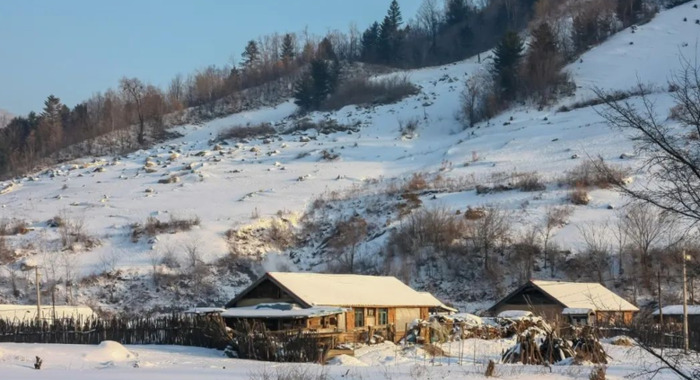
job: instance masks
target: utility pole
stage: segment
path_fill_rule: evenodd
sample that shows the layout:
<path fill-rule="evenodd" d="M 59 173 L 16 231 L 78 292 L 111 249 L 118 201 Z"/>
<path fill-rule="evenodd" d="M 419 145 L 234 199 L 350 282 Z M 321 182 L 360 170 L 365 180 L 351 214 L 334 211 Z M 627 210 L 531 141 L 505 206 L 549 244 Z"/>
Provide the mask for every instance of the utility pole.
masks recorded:
<path fill-rule="evenodd" d="M 683 329 L 684 349 L 684 353 L 688 355 L 689 349 L 689 340 L 688 319 L 687 296 L 687 286 L 686 263 L 687 259 L 685 249 L 682 252 L 682 265 L 683 287 Z"/>
<path fill-rule="evenodd" d="M 660 271 L 661 270 L 657 271 L 657 287 L 658 299 L 659 319 L 660 325 L 663 331 L 664 322 L 663 317 L 663 311 L 661 288 L 661 280 Z"/>
<path fill-rule="evenodd" d="M 41 322 L 41 305 L 40 284 L 40 278 L 39 267 L 38 265 L 34 267 L 35 271 L 36 281 L 36 286 L 37 308 L 37 317 L 36 315 L 37 322 Z"/>

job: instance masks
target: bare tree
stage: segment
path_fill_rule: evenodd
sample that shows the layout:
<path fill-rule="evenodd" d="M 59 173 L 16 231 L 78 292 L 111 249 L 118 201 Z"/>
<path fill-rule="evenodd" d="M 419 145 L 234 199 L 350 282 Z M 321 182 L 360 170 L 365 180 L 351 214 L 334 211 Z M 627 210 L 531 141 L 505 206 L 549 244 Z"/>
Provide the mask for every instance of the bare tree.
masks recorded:
<path fill-rule="evenodd" d="M 334 250 L 339 260 L 347 263 L 347 269 L 350 273 L 354 273 L 355 258 L 358 245 L 366 237 L 368 226 L 366 220 L 358 216 L 354 216 L 346 220 L 341 221 L 336 225 L 334 234 L 329 242 L 329 246 Z"/>
<path fill-rule="evenodd" d="M 585 270 L 587 270 L 589 276 L 601 283 L 605 282 L 606 272 L 609 268 L 609 260 L 610 244 L 606 235 L 607 225 L 593 224 L 586 224 L 578 227 L 579 233 L 584 242 L 584 246 L 583 251 L 578 254 L 583 256 L 581 261 Z"/>
<path fill-rule="evenodd" d="M 154 249 L 147 252 L 147 253 L 151 267 L 153 284 L 157 287 L 159 285 L 160 271 L 160 267 L 162 263 L 163 255 L 158 249 Z"/>
<path fill-rule="evenodd" d="M 607 107 L 599 113 L 610 125 L 632 134 L 637 144 L 637 150 L 646 157 L 642 170 L 648 174 L 649 180 L 646 184 L 637 183 L 634 187 L 623 183 L 617 187 L 626 194 L 634 198 L 654 205 L 663 210 L 688 218 L 693 221 L 700 221 L 700 133 L 700 68 L 682 57 L 682 70 L 673 77 L 669 86 L 676 104 L 668 120 L 659 116 L 656 111 L 648 90 L 640 83 L 637 87 L 637 91 L 641 96 L 639 107 L 629 100 L 619 100 L 604 90 L 595 89 L 597 96 Z"/>
<path fill-rule="evenodd" d="M 430 51 L 434 53 L 437 46 L 437 38 L 442 20 L 442 13 L 439 8 L 436 0 L 423 0 L 423 1 L 418 11 L 418 19 L 419 23 L 430 35 L 431 44 Z"/>
<path fill-rule="evenodd" d="M 633 262 L 633 276 L 636 280 L 641 275 L 645 285 L 649 287 L 651 283 L 651 252 L 655 245 L 660 244 L 666 235 L 672 230 L 674 225 L 672 216 L 669 212 L 663 211 L 659 212 L 651 205 L 647 203 L 635 203 L 628 206 L 626 212 L 622 217 L 622 228 L 629 242 L 633 248 L 633 252 L 639 256 L 640 260 L 641 273 L 637 273 L 636 262 Z"/>
<path fill-rule="evenodd" d="M 167 97 L 169 102 L 172 109 L 178 111 L 184 109 L 185 93 L 185 83 L 184 78 L 182 74 L 178 73 L 172 79 L 168 87 Z"/>
<path fill-rule="evenodd" d="M 184 244 L 184 248 L 186 263 L 186 269 L 192 283 L 192 288 L 195 295 L 199 295 L 201 292 L 205 277 L 209 274 L 209 269 L 205 262 L 204 262 L 202 254 L 199 248 L 200 244 L 197 239 L 193 239 Z"/>
<path fill-rule="evenodd" d="M 624 275 L 624 253 L 627 243 L 627 235 L 625 232 L 625 227 L 624 212 L 617 212 L 617 218 L 611 230 L 613 236 L 617 247 L 617 257 L 618 261 L 617 266 L 617 273 L 620 278 Z"/>
<path fill-rule="evenodd" d="M 129 78 L 123 77 L 120 81 L 120 88 L 130 104 L 133 106 L 138 118 L 139 130 L 137 139 L 139 144 L 143 145 L 145 142 L 145 119 L 143 107 L 143 99 L 146 88 L 144 84 L 137 78 Z"/>
<path fill-rule="evenodd" d="M 486 71 L 482 71 L 476 73 L 466 80 L 464 89 L 461 95 L 462 105 L 461 112 L 467 127 L 473 127 L 479 122 L 492 116 L 491 111 L 490 98 L 494 92 L 494 85 L 492 77 Z"/>
<path fill-rule="evenodd" d="M 568 206 L 562 206 L 560 207 L 554 207 L 548 208 L 545 214 L 542 230 L 542 236 L 544 259 L 544 269 L 547 269 L 548 262 L 549 263 L 551 275 L 554 276 L 555 266 L 550 247 L 550 240 L 555 229 L 563 226 L 566 224 L 567 220 L 574 210 Z"/>
<path fill-rule="evenodd" d="M 524 282 L 532 278 L 532 272 L 535 262 L 536 257 L 540 254 L 540 237 L 541 233 L 537 226 L 533 226 L 522 234 L 512 247 L 515 261 L 520 269 L 519 273 L 519 277 L 520 282 Z"/>
<path fill-rule="evenodd" d="M 489 207 L 484 210 L 484 216 L 468 223 L 470 236 L 476 249 L 478 249 L 482 257 L 484 270 L 488 272 L 494 269 L 492 261 L 496 249 L 502 246 L 509 241 L 511 229 L 509 213 L 505 210 L 495 207 Z"/>
<path fill-rule="evenodd" d="M 65 302 L 69 305 L 73 303 L 73 286 L 74 288 L 77 273 L 76 272 L 76 263 L 75 261 L 68 252 L 65 251 L 60 253 L 59 261 L 62 267 L 63 271 L 62 276 L 64 284 L 65 292 Z"/>

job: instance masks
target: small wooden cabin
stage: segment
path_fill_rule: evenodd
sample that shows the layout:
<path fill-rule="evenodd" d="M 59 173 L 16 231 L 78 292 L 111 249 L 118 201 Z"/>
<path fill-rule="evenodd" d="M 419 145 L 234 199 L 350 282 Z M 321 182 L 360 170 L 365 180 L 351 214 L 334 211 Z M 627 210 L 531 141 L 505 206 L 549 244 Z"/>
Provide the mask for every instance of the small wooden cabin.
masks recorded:
<path fill-rule="evenodd" d="M 551 281 L 530 280 L 499 301 L 488 310 L 491 314 L 496 315 L 504 311 L 513 310 L 530 311 L 551 321 L 558 321 L 565 324 L 580 325 L 609 324 L 629 324 L 639 309 L 599 283 L 586 283 Z"/>
<path fill-rule="evenodd" d="M 434 297 L 414 290 L 394 277 L 334 274 L 268 272 L 226 304 L 227 311 L 221 314 L 230 325 L 236 320 L 252 320 L 264 323 L 271 330 L 285 330 L 299 328 L 315 331 L 329 332 L 336 331 L 339 341 L 354 341 L 373 332 L 381 329 L 389 332 L 389 339 L 400 340 L 405 334 L 409 325 L 416 319 L 428 319 L 430 309 L 447 307 Z"/>
<path fill-rule="evenodd" d="M 653 312 L 653 317 L 656 323 L 660 322 L 660 314 L 663 315 L 664 324 L 672 324 L 681 325 L 683 322 L 683 305 L 679 304 L 680 305 L 669 305 L 665 306 L 660 310 L 658 309 Z M 688 323 L 691 330 L 700 331 L 700 305 L 687 305 Z"/>

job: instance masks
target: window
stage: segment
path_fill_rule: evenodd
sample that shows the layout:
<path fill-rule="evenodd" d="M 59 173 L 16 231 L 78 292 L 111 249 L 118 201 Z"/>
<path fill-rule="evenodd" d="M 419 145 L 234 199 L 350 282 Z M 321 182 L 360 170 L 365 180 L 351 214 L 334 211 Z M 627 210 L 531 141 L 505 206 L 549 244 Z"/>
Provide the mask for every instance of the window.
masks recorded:
<path fill-rule="evenodd" d="M 367 311 L 367 316 L 370 317 L 374 317 L 375 315 L 375 309 L 371 308 L 368 308 Z"/>
<path fill-rule="evenodd" d="M 362 327 L 365 325 L 364 318 L 364 308 L 357 308 L 354 310 L 355 320 L 355 327 Z"/>
<path fill-rule="evenodd" d="M 381 325 L 385 325 L 389 324 L 388 319 L 388 309 L 384 308 L 380 308 L 378 314 L 378 324 Z"/>

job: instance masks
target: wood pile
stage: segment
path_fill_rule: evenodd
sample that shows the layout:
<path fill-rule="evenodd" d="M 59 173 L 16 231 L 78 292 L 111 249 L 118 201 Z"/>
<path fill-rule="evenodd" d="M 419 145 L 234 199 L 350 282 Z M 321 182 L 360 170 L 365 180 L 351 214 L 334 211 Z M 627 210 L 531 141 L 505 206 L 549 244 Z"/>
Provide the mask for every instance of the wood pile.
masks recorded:
<path fill-rule="evenodd" d="M 594 329 L 590 327 L 586 326 L 581 331 L 580 335 L 573 341 L 573 347 L 576 353 L 575 357 L 577 363 L 588 362 L 596 364 L 607 364 L 607 355 L 599 341 Z"/>
<path fill-rule="evenodd" d="M 519 363 L 524 364 L 546 365 L 560 362 L 566 359 L 573 358 L 573 362 L 577 364 L 588 362 L 596 364 L 607 364 L 607 356 L 595 333 L 594 329 L 589 327 L 580 330 L 579 336 L 575 338 L 571 346 L 567 340 L 558 337 L 556 333 L 552 331 L 543 332 L 534 326 L 524 332 L 517 335 L 517 343 L 502 355 L 502 362 L 513 364 Z"/>

